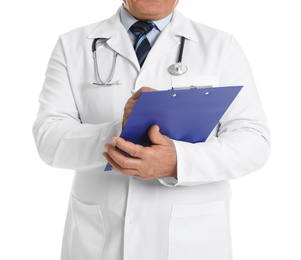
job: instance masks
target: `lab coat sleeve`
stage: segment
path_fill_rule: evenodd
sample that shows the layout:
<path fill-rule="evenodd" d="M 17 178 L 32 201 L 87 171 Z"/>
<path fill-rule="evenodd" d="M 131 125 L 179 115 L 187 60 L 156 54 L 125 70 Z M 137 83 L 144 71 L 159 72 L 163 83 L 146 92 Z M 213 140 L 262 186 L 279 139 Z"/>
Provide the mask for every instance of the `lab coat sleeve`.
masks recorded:
<path fill-rule="evenodd" d="M 164 185 L 169 186 L 175 186 L 182 185 L 189 186 L 221 181 L 238 178 L 257 170 L 263 166 L 269 157 L 270 151 L 270 137 L 265 116 L 261 104 L 255 85 L 251 70 L 243 52 L 235 39 L 231 38 L 229 45 L 229 52 L 222 62 L 220 74 L 220 86 L 228 86 L 243 85 L 243 88 L 235 100 L 220 121 L 216 129 L 206 142 L 193 144 L 180 141 L 174 141 L 177 154 L 177 161 L 178 179 L 167 178 L 158 180 Z"/>
<path fill-rule="evenodd" d="M 37 118 L 33 126 L 33 132 L 38 152 L 43 161 L 49 165 L 54 167 L 77 170 L 78 171 L 105 166 L 107 162 L 102 155 L 104 151 L 104 144 L 110 141 L 111 136 L 120 136 L 122 119 L 101 124 L 82 124 L 80 118 L 70 85 L 68 71 L 62 42 L 60 38 L 51 56 L 46 73 L 46 76 L 43 88 L 39 98 L 40 106 Z"/>

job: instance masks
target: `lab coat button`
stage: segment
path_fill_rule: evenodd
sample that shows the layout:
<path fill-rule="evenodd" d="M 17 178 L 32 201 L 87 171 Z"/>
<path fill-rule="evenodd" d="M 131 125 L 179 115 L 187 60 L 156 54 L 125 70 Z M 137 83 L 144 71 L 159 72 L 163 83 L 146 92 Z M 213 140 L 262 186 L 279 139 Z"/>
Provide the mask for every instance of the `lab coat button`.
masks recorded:
<path fill-rule="evenodd" d="M 134 220 L 130 220 L 130 224 L 134 224 Z"/>

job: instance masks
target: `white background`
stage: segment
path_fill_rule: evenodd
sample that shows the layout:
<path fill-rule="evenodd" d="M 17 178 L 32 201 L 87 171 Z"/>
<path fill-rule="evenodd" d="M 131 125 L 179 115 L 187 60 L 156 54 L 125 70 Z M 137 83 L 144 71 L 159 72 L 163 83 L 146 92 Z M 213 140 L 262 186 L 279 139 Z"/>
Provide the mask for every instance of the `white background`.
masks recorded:
<path fill-rule="evenodd" d="M 230 33 L 234 35 L 246 53 L 254 73 L 259 91 L 268 117 L 273 139 L 272 157 L 263 169 L 238 180 L 231 181 L 233 190 L 232 209 L 232 228 L 234 260 L 301 259 L 301 208 L 300 126 L 301 96 L 300 85 L 301 69 L 300 6 L 297 0 L 251 0 L 180 0 L 178 8 L 184 15 L 192 19 Z M 38 96 L 41 89 L 48 60 L 59 35 L 77 27 L 98 21 L 111 16 L 121 4 L 121 0 L 53 0 L 49 1 L 27 0 L 1 1 L 0 8 L 0 51 L 1 85 L 0 105 L 1 121 L 0 149 L 1 155 L 0 200 L 0 259 L 14 259 L 49 260 L 59 259 L 61 242 L 68 200 L 73 173 L 66 170 L 53 169 L 41 162 L 37 154 L 31 132 L 31 127 L 38 109 Z"/>

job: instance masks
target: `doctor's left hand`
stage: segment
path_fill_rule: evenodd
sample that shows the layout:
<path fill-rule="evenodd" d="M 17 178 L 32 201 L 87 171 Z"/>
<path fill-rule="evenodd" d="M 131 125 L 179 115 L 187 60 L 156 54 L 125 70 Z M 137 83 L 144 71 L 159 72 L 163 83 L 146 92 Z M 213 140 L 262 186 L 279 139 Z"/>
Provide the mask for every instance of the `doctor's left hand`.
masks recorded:
<path fill-rule="evenodd" d="M 107 151 L 103 155 L 111 165 L 113 169 L 127 175 L 134 176 L 147 180 L 150 179 L 154 179 L 166 177 L 177 177 L 177 161 L 176 150 L 173 141 L 166 136 L 161 134 L 157 125 L 153 125 L 150 129 L 148 133 L 153 145 L 149 147 L 145 147 L 131 143 L 119 137 L 113 137 L 111 140 L 112 143 L 122 150 L 134 157 L 130 157 L 125 155 L 114 147 L 112 144 L 106 144 L 105 147 Z"/>

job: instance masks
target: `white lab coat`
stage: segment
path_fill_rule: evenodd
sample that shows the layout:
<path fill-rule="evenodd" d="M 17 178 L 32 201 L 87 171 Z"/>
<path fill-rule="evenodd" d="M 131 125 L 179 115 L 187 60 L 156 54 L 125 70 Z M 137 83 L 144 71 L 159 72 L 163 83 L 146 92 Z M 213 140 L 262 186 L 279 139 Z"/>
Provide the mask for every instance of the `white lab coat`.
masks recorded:
<path fill-rule="evenodd" d="M 105 21 L 77 29 L 61 36 L 52 54 L 46 74 L 46 78 L 40 98 L 40 109 L 33 131 L 40 156 L 48 164 L 55 167 L 75 170 L 63 242 L 62 255 L 63 260 L 197 260 L 231 260 L 231 242 L 229 228 L 229 208 L 230 190 L 228 180 L 243 176 L 262 167 L 269 156 L 269 136 L 264 115 L 249 66 L 243 53 L 233 37 L 225 33 L 188 20 L 176 11 L 171 22 L 163 31 L 150 52 L 141 70 L 126 30 L 121 23 L 118 10 L 116 15 Z M 207 85 L 220 86 L 243 85 L 243 89 L 205 143 L 191 144 L 174 140 L 177 154 L 178 179 L 169 178 L 147 181 L 123 175 L 117 172 L 103 172 L 107 160 L 103 159 L 104 144 L 110 142 L 110 137 L 120 135 L 123 108 L 133 89 L 137 90 L 144 85 L 160 90 L 189 85 Z M 116 70 L 112 81 L 121 80 L 121 85 L 103 87 L 91 85 L 87 82 L 96 80 L 91 49 L 93 38 L 104 38 L 97 50 L 99 70 L 102 78 L 106 79 L 110 73 L 114 50 L 118 53 Z M 186 38 L 183 61 L 188 67 L 188 72 L 181 76 L 171 76 L 166 69 L 176 61 L 179 51 L 180 35 Z"/>

